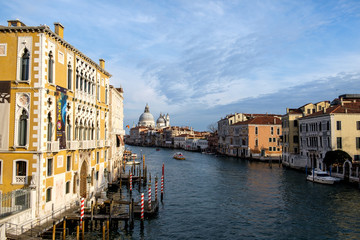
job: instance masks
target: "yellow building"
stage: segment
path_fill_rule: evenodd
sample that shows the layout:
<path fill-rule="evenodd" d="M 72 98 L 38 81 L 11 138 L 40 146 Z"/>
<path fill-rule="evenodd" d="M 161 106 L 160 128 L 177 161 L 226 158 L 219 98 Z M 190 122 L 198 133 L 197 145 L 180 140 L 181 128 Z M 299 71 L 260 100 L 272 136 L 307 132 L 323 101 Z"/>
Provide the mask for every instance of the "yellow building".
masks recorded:
<path fill-rule="evenodd" d="M 322 101 L 314 104 L 310 103 L 306 104 L 296 109 L 292 109 L 286 108 L 286 114 L 282 116 L 282 161 L 283 165 L 288 166 L 294 168 L 305 168 L 304 163 L 301 159 L 300 154 L 299 137 L 299 133 L 298 120 L 303 117 L 314 113 L 318 111 L 322 111 L 330 106 L 330 101 Z"/>
<path fill-rule="evenodd" d="M 110 141 L 108 141 L 109 129 L 109 80 L 111 76 L 105 69 L 105 61 L 100 59 L 99 65 L 64 40 L 64 28 L 60 23 L 56 23 L 54 32 L 46 25 L 30 27 L 17 20 L 10 20 L 7 26 L 0 26 L 0 129 L 0 189 L 3 194 L 12 191 L 29 187 L 36 188 L 36 203 L 31 205 L 36 209 L 34 216 L 38 218 L 66 205 L 78 201 L 82 197 L 93 199 L 95 193 L 102 190 L 106 182 Z"/>

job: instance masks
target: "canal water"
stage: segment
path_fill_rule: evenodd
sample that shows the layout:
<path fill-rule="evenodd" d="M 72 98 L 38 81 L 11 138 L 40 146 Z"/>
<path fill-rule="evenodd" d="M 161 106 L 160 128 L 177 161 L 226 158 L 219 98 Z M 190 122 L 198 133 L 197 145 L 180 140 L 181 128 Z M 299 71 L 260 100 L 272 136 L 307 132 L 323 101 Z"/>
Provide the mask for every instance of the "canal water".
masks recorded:
<path fill-rule="evenodd" d="M 128 233 L 119 232 L 114 239 L 251 239 L 360 239 L 360 192 L 357 187 L 341 184 L 330 186 L 306 182 L 304 173 L 282 168 L 277 164 L 273 164 L 271 168 L 268 163 L 254 162 L 228 157 L 223 157 L 183 151 L 186 160 L 176 160 L 172 158 L 173 154 L 179 150 L 165 149 L 158 151 L 154 148 L 128 146 L 126 147 L 139 155 L 144 154 L 146 158 L 146 164 L 154 179 L 155 175 L 161 178 L 162 163 L 165 163 L 165 189 L 164 200 L 160 207 L 157 217 L 145 221 L 144 230 L 140 231 L 140 222 L 137 220 L 133 231 Z"/>

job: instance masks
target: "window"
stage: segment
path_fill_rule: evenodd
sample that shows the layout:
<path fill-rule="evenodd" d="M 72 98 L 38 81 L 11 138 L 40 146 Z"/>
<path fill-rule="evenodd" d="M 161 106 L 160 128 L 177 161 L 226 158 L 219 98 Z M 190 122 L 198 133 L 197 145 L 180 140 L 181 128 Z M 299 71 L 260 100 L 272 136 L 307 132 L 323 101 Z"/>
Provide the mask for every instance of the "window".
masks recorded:
<path fill-rule="evenodd" d="M 341 121 L 337 121 L 336 123 L 337 127 L 337 130 L 341 130 Z"/>
<path fill-rule="evenodd" d="M 29 71 L 30 55 L 29 51 L 25 48 L 24 53 L 21 58 L 20 73 L 20 80 L 24 80 L 25 81 L 29 80 Z"/>
<path fill-rule="evenodd" d="M 99 178 L 99 171 L 96 171 L 95 178 L 97 181 Z"/>
<path fill-rule="evenodd" d="M 47 176 L 52 176 L 53 172 L 53 160 L 52 158 L 48 158 L 47 161 Z"/>
<path fill-rule="evenodd" d="M 342 137 L 337 137 L 337 148 L 340 149 L 342 148 Z"/>
<path fill-rule="evenodd" d="M 69 115 L 67 119 L 66 132 L 66 139 L 67 141 L 71 141 L 71 128 L 70 119 Z"/>
<path fill-rule="evenodd" d="M 23 109 L 22 113 L 19 120 L 19 126 L 18 130 L 19 132 L 18 141 L 18 145 L 21 146 L 26 146 L 27 142 L 27 129 L 28 117 L 27 113 L 25 109 Z"/>
<path fill-rule="evenodd" d="M 52 51 L 50 51 L 48 57 L 49 55 L 48 62 L 48 82 L 50 83 L 54 83 L 54 60 Z"/>
<path fill-rule="evenodd" d="M 47 129 L 47 140 L 48 142 L 52 141 L 52 130 L 53 126 L 52 125 L 52 120 L 50 112 L 48 115 L 47 122 L 48 120 Z"/>
<path fill-rule="evenodd" d="M 27 165 L 26 161 L 16 161 L 16 176 L 26 176 L 27 169 Z"/>
<path fill-rule="evenodd" d="M 297 127 L 298 125 L 298 121 L 296 120 L 294 120 L 294 127 Z"/>
<path fill-rule="evenodd" d="M 255 139 L 255 145 L 257 148 L 258 144 L 258 139 Z"/>
<path fill-rule="evenodd" d="M 257 136 L 258 132 L 258 127 L 255 127 L 255 133 Z"/>
<path fill-rule="evenodd" d="M 106 163 L 107 159 L 107 150 L 105 150 L 105 158 L 104 160 Z M 232 139 L 231 138 L 231 140 L 232 140 Z"/>
<path fill-rule="evenodd" d="M 67 156 L 67 166 L 66 164 L 67 168 L 67 171 L 70 171 L 71 169 L 71 156 Z"/>
<path fill-rule="evenodd" d="M 272 138 L 269 138 L 269 142 L 272 142 Z"/>
<path fill-rule="evenodd" d="M 98 84 L 97 87 L 97 100 L 100 101 L 100 84 Z"/>
<path fill-rule="evenodd" d="M 272 151 L 272 147 L 269 147 L 269 151 Z"/>
<path fill-rule="evenodd" d="M 97 154 L 96 157 L 96 162 L 98 165 L 100 157 L 99 152 L 95 153 Z"/>
<path fill-rule="evenodd" d="M 2 184 L 2 178 L 3 174 L 2 169 L 2 160 L 0 160 L 0 184 Z"/>
<path fill-rule="evenodd" d="M 277 128 L 277 135 L 280 135 L 280 128 Z"/>
<path fill-rule="evenodd" d="M 79 79 L 80 77 L 78 72 L 77 70 L 76 77 L 76 90 L 80 89 L 79 88 Z"/>
<path fill-rule="evenodd" d="M 273 138 L 273 142 L 276 142 L 276 138 Z"/>
<path fill-rule="evenodd" d="M 293 142 L 295 143 L 299 143 L 299 137 L 297 136 L 293 136 Z"/>
<path fill-rule="evenodd" d="M 354 155 L 354 161 L 360 161 L 360 155 Z"/>
<path fill-rule="evenodd" d="M 107 94 L 108 96 L 108 90 L 106 86 L 105 93 L 105 103 L 108 104 L 108 99 Z"/>
<path fill-rule="evenodd" d="M 68 67 L 67 75 L 68 79 L 68 89 L 71 90 L 72 88 L 72 70 L 70 62 L 69 62 L 67 67 Z"/>
<path fill-rule="evenodd" d="M 272 127 L 271 127 L 271 134 L 272 136 L 274 132 L 274 128 Z"/>
<path fill-rule="evenodd" d="M 327 130 L 330 130 L 330 124 L 328 120 L 327 123 Z"/>
<path fill-rule="evenodd" d="M 70 181 L 69 181 L 67 182 L 66 183 L 66 193 L 65 191 L 66 194 L 70 193 Z"/>
<path fill-rule="evenodd" d="M 359 149 L 360 147 L 360 137 L 356 137 L 356 148 Z"/>
<path fill-rule="evenodd" d="M 50 202 L 51 201 L 52 193 L 52 188 L 48 188 L 46 191 L 46 202 Z"/>
<path fill-rule="evenodd" d="M 358 121 L 357 120 L 356 125 L 357 130 L 360 130 L 360 121 Z"/>

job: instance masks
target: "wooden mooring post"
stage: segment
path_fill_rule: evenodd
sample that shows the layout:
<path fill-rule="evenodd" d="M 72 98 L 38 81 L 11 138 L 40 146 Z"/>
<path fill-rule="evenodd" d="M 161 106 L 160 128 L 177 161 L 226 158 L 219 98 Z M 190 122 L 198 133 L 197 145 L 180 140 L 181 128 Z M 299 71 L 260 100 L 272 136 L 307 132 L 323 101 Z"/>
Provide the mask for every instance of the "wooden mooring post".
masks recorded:
<path fill-rule="evenodd" d="M 56 233 L 56 224 L 54 220 L 53 224 L 53 228 L 52 237 L 53 240 L 57 239 L 55 238 L 56 236 L 55 237 Z"/>
<path fill-rule="evenodd" d="M 66 238 L 66 217 L 64 217 L 63 220 L 63 240 L 67 239 Z"/>

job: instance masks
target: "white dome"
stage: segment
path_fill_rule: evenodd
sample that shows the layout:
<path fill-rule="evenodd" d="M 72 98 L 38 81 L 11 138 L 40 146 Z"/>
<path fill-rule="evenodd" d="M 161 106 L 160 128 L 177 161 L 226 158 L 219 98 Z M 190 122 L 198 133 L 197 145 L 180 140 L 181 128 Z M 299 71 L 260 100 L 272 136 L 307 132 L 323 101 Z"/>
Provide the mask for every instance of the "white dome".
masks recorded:
<path fill-rule="evenodd" d="M 160 117 L 157 119 L 157 123 L 165 123 L 165 122 L 164 118 Z"/>
<path fill-rule="evenodd" d="M 138 125 L 141 126 L 154 127 L 155 125 L 154 118 L 152 114 L 150 113 L 148 103 L 145 108 L 144 112 L 139 118 L 139 120 Z"/>

